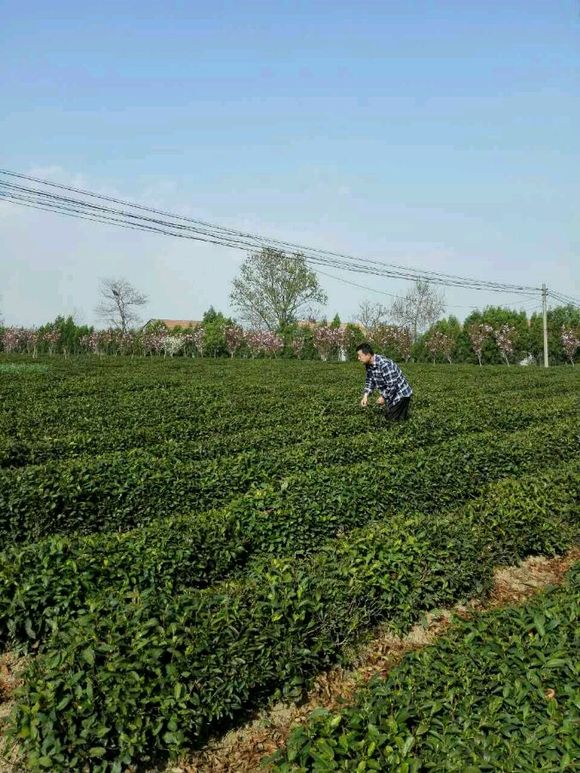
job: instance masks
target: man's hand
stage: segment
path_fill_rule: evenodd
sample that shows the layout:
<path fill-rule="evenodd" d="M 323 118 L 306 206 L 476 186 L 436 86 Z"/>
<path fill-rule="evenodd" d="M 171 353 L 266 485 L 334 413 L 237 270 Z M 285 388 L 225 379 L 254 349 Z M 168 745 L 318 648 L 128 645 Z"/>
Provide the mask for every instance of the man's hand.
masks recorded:
<path fill-rule="evenodd" d="M 377 405 L 384 405 L 385 403 L 385 399 L 381 394 L 377 400 Z"/>
<path fill-rule="evenodd" d="M 364 394 L 360 402 L 360 404 L 362 407 L 366 407 L 368 402 L 368 395 L 366 394 Z"/>

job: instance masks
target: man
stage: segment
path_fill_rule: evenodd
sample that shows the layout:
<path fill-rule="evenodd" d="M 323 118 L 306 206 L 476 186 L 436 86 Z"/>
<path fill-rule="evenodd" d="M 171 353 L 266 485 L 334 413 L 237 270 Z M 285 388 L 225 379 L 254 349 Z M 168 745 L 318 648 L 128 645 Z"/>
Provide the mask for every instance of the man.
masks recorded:
<path fill-rule="evenodd" d="M 367 407 L 369 395 L 376 389 L 381 393 L 376 404 L 386 406 L 387 418 L 391 420 L 404 420 L 408 418 L 410 402 L 413 392 L 398 365 L 391 360 L 381 355 L 375 354 L 371 346 L 367 343 L 362 343 L 357 348 L 357 359 L 366 366 L 366 377 L 361 406 Z"/>

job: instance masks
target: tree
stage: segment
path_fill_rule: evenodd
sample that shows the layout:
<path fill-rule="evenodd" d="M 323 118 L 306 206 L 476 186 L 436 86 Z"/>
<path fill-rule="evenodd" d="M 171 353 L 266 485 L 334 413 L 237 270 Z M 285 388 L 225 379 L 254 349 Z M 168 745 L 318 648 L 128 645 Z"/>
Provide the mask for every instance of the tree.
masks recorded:
<path fill-rule="evenodd" d="M 554 307 L 548 310 L 547 317 L 549 358 L 552 364 L 564 363 L 566 359 L 565 351 L 562 347 L 561 335 L 562 327 L 569 329 L 575 329 L 580 327 L 580 309 L 572 305 Z M 531 341 L 530 350 L 540 362 L 543 358 L 543 317 L 541 312 L 532 314 L 530 320 L 530 335 Z"/>
<path fill-rule="evenodd" d="M 264 248 L 259 252 L 250 254 L 242 264 L 240 276 L 233 281 L 233 289 L 230 296 L 231 302 L 247 321 L 259 323 L 270 331 L 283 331 L 286 327 L 297 319 L 299 312 L 313 303 L 326 303 L 327 297 L 318 282 L 316 274 L 307 267 L 304 256 L 300 254 L 287 255 L 282 251 L 270 248 Z"/>
<path fill-rule="evenodd" d="M 66 318 L 60 314 L 55 320 L 40 327 L 38 331 L 39 335 L 39 344 L 51 354 L 55 350 L 64 354 L 65 356 L 79 352 L 82 348 L 81 339 L 89 335 L 92 331 L 92 327 L 77 324 L 73 315 L 68 315 Z"/>
<path fill-rule="evenodd" d="M 507 324 L 503 324 L 499 329 L 494 330 L 494 335 L 499 349 L 508 367 L 510 364 L 509 358 L 513 354 L 515 342 L 517 336 L 517 332 L 515 328 Z"/>
<path fill-rule="evenodd" d="M 101 300 L 95 310 L 97 315 L 109 325 L 121 330 L 124 335 L 130 325 L 139 321 L 140 317 L 135 310 L 148 302 L 147 296 L 139 292 L 125 279 L 106 278 L 101 280 L 99 291 Z"/>
<path fill-rule="evenodd" d="M 438 354 L 443 355 L 450 364 L 452 361 L 452 354 L 455 344 L 455 342 L 453 338 L 439 330 L 433 330 L 427 337 L 425 343 L 432 355 L 434 362 Z"/>
<path fill-rule="evenodd" d="M 215 357 L 224 356 L 229 353 L 227 346 L 225 333 L 227 328 L 233 325 L 233 320 L 225 315 L 220 311 L 216 311 L 212 305 L 203 315 L 204 345 L 204 350 L 206 355 Z"/>
<path fill-rule="evenodd" d="M 244 343 L 244 331 L 239 325 L 231 325 L 226 327 L 224 332 L 226 349 L 232 358 L 233 358 L 236 352 Z"/>
<path fill-rule="evenodd" d="M 330 358 L 332 354 L 339 355 L 344 343 L 344 333 L 342 329 L 338 327 L 328 326 L 319 326 L 313 330 L 314 345 L 322 360 L 326 361 Z"/>
<path fill-rule="evenodd" d="M 474 323 L 468 327 L 468 333 L 472 347 L 477 356 L 479 365 L 482 366 L 482 362 L 483 348 L 485 343 L 493 332 L 493 327 L 485 323 Z"/>
<path fill-rule="evenodd" d="M 363 300 L 359 305 L 356 319 L 365 330 L 369 338 L 373 336 L 378 328 L 385 325 L 387 321 L 389 312 L 386 307 L 379 303 L 373 303 L 367 300 Z"/>
<path fill-rule="evenodd" d="M 562 345 L 566 355 L 567 360 L 574 366 L 574 360 L 576 352 L 580 346 L 580 331 L 562 326 L 561 333 L 561 337 Z"/>
<path fill-rule="evenodd" d="M 404 297 L 396 299 L 392 304 L 390 314 L 399 325 L 410 330 L 413 342 L 417 341 L 417 336 L 436 321 L 445 312 L 445 299 L 429 282 L 418 280 L 410 291 Z"/>

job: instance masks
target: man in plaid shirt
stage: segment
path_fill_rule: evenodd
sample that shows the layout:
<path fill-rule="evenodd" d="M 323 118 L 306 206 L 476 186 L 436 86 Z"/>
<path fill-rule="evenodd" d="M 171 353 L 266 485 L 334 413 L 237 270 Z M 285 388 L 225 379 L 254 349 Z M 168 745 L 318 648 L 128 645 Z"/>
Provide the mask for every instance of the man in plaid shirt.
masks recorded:
<path fill-rule="evenodd" d="M 391 360 L 381 355 L 375 354 L 369 343 L 363 343 L 357 347 L 357 359 L 366 366 L 366 377 L 361 406 L 366 407 L 369 395 L 376 389 L 381 393 L 376 404 L 386 405 L 387 418 L 393 420 L 404 420 L 408 418 L 409 406 L 413 392 L 398 365 Z"/>

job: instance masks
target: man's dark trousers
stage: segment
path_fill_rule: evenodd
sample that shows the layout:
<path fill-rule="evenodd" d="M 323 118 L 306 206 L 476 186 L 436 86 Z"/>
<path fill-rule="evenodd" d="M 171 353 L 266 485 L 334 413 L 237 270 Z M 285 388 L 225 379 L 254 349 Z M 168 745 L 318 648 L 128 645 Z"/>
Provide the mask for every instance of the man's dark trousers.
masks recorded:
<path fill-rule="evenodd" d="M 386 411 L 386 418 L 390 421 L 399 421 L 409 419 L 409 412 L 411 397 L 403 397 L 393 406 L 388 407 Z"/>

